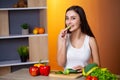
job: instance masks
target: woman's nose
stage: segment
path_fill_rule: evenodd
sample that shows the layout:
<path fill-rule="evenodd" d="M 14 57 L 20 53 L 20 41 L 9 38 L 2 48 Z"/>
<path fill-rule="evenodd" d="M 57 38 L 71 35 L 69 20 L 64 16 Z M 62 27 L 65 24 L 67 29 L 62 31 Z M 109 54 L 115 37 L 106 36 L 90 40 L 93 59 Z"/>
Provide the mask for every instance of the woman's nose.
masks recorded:
<path fill-rule="evenodd" d="M 68 21 L 68 25 L 70 25 L 71 24 L 71 20 L 69 19 Z"/>

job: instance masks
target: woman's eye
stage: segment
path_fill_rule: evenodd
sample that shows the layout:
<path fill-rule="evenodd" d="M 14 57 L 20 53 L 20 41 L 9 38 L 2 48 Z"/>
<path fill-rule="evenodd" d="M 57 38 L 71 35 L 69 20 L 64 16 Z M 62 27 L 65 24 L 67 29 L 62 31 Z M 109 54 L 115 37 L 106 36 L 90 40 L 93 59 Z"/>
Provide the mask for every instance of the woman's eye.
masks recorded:
<path fill-rule="evenodd" d="M 72 20 L 73 20 L 77 18 L 72 18 Z"/>
<path fill-rule="evenodd" d="M 69 18 L 70 17 L 66 17 L 65 20 L 75 20 L 77 18 L 73 17 Z"/>
<path fill-rule="evenodd" d="M 66 17 L 65 20 L 66 20 L 70 19 Z"/>

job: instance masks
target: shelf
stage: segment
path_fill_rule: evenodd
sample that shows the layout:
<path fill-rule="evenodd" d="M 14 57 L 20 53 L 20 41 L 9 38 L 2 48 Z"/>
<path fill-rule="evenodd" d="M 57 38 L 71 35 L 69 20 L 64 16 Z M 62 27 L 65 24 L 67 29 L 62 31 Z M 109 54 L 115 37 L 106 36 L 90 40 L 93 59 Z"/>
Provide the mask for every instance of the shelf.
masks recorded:
<path fill-rule="evenodd" d="M 27 61 L 29 62 L 22 62 L 19 60 L 12 60 L 10 61 L 4 61 L 0 62 L 0 67 L 13 66 L 21 65 L 32 64 L 38 63 L 38 61 L 32 62 Z M 46 60 L 42 60 L 41 63 L 48 63 L 50 61 Z"/>
<path fill-rule="evenodd" d="M 4 36 L 0 36 L 0 39 L 7 39 L 18 38 L 22 38 L 35 36 L 48 36 L 48 34 L 31 34 L 29 35 L 16 35 Z"/>
<path fill-rule="evenodd" d="M 31 10 L 34 9 L 32 10 L 39 9 L 47 9 L 47 7 L 28 7 L 30 8 L 26 7 L 28 8 L 0 8 L 1 12 L 3 10 Z"/>

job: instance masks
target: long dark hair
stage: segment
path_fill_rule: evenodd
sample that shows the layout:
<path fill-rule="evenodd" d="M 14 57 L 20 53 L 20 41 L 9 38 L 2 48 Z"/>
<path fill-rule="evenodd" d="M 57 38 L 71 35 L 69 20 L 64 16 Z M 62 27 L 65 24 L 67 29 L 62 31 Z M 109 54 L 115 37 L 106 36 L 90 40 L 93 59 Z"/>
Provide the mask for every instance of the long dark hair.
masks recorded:
<path fill-rule="evenodd" d="M 73 6 L 69 7 L 66 11 L 66 13 L 71 10 L 75 11 L 79 16 L 81 21 L 80 28 L 81 26 L 81 31 L 86 34 L 92 37 L 95 37 L 91 30 L 87 20 L 86 17 L 85 13 L 82 7 L 78 6 Z"/>

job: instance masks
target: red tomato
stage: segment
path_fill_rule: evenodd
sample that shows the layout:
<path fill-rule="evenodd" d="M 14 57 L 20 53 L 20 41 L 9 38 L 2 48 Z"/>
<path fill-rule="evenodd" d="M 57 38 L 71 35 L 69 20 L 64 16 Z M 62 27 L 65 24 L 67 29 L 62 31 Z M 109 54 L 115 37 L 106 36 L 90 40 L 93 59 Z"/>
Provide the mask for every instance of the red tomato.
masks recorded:
<path fill-rule="evenodd" d="M 85 80 L 91 80 L 92 78 L 92 76 L 87 76 Z"/>
<path fill-rule="evenodd" d="M 91 80 L 98 80 L 98 78 L 94 76 L 93 75 Z"/>
<path fill-rule="evenodd" d="M 40 66 L 39 70 L 40 68 L 40 75 L 48 76 L 50 72 L 50 66 L 46 65 L 44 66 Z"/>
<path fill-rule="evenodd" d="M 29 69 L 29 73 L 33 76 L 35 76 L 39 75 L 39 68 L 35 66 L 31 66 Z"/>
<path fill-rule="evenodd" d="M 98 80 L 98 78 L 94 76 L 87 76 L 85 80 Z"/>

